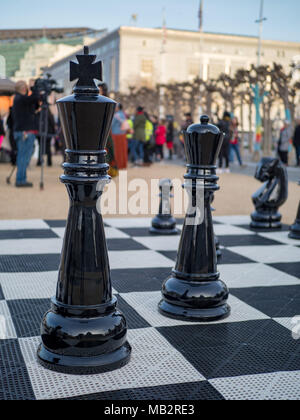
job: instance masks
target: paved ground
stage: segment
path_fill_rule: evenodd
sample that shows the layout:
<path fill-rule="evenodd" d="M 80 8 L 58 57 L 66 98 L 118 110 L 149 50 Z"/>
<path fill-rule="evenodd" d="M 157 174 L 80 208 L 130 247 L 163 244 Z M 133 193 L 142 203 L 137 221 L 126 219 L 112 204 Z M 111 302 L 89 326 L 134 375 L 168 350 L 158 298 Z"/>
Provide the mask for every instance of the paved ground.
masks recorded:
<path fill-rule="evenodd" d="M 1 200 L 0 219 L 31 219 L 35 218 L 52 219 L 65 219 L 67 215 L 68 205 L 67 193 L 64 186 L 59 181 L 59 177 L 62 172 L 60 157 L 54 157 L 54 167 L 45 169 L 45 191 L 39 191 L 40 169 L 35 166 L 33 161 L 28 174 L 28 179 L 34 182 L 34 188 L 27 190 L 15 189 L 14 184 L 6 185 L 6 179 L 11 169 L 9 164 L 0 164 L 0 194 Z M 249 215 L 253 210 L 251 196 L 261 185 L 252 177 L 256 165 L 250 165 L 242 172 L 237 168 L 230 174 L 221 174 L 219 184 L 221 188 L 216 194 L 214 205 L 216 209 L 215 216 L 221 216 L 238 214 L 241 215 Z M 168 178 L 175 179 L 181 182 L 186 169 L 182 162 L 178 165 L 167 162 L 166 164 L 156 164 L 149 168 L 139 168 L 129 169 L 127 174 L 129 182 L 135 179 L 144 179 L 149 187 L 152 179 Z M 295 182 L 290 182 L 289 200 L 281 209 L 284 223 L 291 224 L 295 218 L 300 196 L 300 189 Z M 155 199 L 156 193 L 150 194 L 150 189 L 142 188 L 142 195 L 151 202 Z M 135 192 L 131 190 L 128 194 L 128 201 L 132 198 Z M 117 197 L 119 194 L 119 179 L 116 179 Z M 136 217 L 137 215 L 128 214 L 121 217 Z M 151 210 L 147 214 L 137 216 L 151 216 Z M 154 181 L 155 186 L 159 181 Z M 292 173 L 297 172 L 293 168 Z M 157 209 L 154 204 L 154 212 Z M 184 216 L 178 213 L 178 217 Z"/>
<path fill-rule="evenodd" d="M 40 328 L 42 317 L 50 307 L 50 299 L 55 293 L 65 221 L 23 220 L 16 222 L 0 220 L 0 400 L 68 399 L 131 400 L 149 399 L 168 400 L 226 400 L 300 399 L 300 333 L 299 325 L 300 289 L 300 242 L 288 239 L 288 225 L 278 232 L 253 232 L 249 227 L 249 216 L 215 217 L 215 230 L 222 246 L 222 257 L 218 266 L 222 279 L 230 289 L 231 316 L 221 321 L 207 324 L 180 321 L 167 318 L 159 314 L 157 306 L 161 298 L 162 282 L 169 276 L 174 265 L 180 236 L 158 237 L 148 235 L 151 219 L 107 219 L 105 228 L 109 252 L 113 291 L 118 300 L 118 307 L 125 315 L 128 325 L 128 340 L 132 347 L 132 358 L 128 365 L 119 370 L 98 375 L 72 376 L 46 370 L 37 363 L 36 353 L 40 340 Z M 177 223 L 181 229 L 182 220 Z"/>

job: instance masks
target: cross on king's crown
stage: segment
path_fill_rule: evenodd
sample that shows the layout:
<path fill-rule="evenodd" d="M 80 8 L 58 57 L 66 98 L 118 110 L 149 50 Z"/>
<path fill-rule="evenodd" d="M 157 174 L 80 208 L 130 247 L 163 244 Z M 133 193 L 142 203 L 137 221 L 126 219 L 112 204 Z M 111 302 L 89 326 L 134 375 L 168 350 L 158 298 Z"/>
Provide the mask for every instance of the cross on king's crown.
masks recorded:
<path fill-rule="evenodd" d="M 77 55 L 78 64 L 72 61 L 70 63 L 70 80 L 71 82 L 78 79 L 75 90 L 76 92 L 76 88 L 88 88 L 97 89 L 94 79 L 102 81 L 102 61 L 94 62 L 97 55 L 89 55 L 89 49 L 86 45 L 84 48 L 84 55 Z"/>

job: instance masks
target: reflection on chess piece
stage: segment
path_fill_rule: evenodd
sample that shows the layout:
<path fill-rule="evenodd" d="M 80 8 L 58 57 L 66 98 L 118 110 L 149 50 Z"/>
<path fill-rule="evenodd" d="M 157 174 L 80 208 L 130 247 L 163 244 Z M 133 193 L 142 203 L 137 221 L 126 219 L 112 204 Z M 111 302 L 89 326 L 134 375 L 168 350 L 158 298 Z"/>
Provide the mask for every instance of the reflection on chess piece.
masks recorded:
<path fill-rule="evenodd" d="M 222 252 L 220 248 L 220 244 L 219 240 L 217 236 L 215 236 L 216 252 L 216 253 L 218 260 L 222 257 Z"/>
<path fill-rule="evenodd" d="M 297 240 L 300 240 L 300 202 L 299 204 L 298 211 L 295 223 L 291 226 L 289 236 L 289 238 Z"/>
<path fill-rule="evenodd" d="M 278 210 L 286 201 L 288 197 L 288 177 L 286 169 L 279 159 L 273 158 L 263 158 L 258 165 L 256 171 L 255 178 L 265 184 L 251 197 L 256 210 L 251 216 L 252 222 L 250 226 L 255 229 L 279 229 L 282 227 L 281 222 L 282 217 Z"/>
<path fill-rule="evenodd" d="M 159 212 L 152 221 L 152 226 L 150 229 L 150 233 L 156 235 L 177 235 L 179 232 L 176 226 L 176 222 L 175 218 L 171 215 L 171 199 L 172 195 L 171 192 L 173 188 L 172 183 L 170 179 L 161 179 L 159 183 L 160 195 L 160 199 Z"/>
<path fill-rule="evenodd" d="M 218 261 L 222 258 L 222 251 L 221 251 L 219 238 L 215 235 L 216 252 L 217 257 Z M 211 207 L 212 212 L 216 211 L 215 210 L 215 208 Z M 213 200 L 214 202 L 214 197 Z"/>
<path fill-rule="evenodd" d="M 223 140 L 223 135 L 217 127 L 210 124 L 208 116 L 201 116 L 201 124 L 192 124 L 184 134 L 187 160 L 187 173 L 185 177 L 185 188 L 189 196 L 190 204 L 185 220 L 181 236 L 176 265 L 171 277 L 164 282 L 162 289 L 163 298 L 159 304 L 159 311 L 165 316 L 178 319 L 203 322 L 217 320 L 227 317 L 230 313 L 230 308 L 227 302 L 229 292 L 226 286 L 220 279 L 220 275 L 217 270 L 217 261 L 215 240 L 211 210 L 211 205 L 214 192 L 218 190 L 216 171 L 216 162 Z"/>
<path fill-rule="evenodd" d="M 41 328 L 42 343 L 38 350 L 38 360 L 44 367 L 57 371 L 72 374 L 94 374 L 120 368 L 129 361 L 131 349 L 127 341 L 127 329 L 125 317 L 116 307 L 118 301 L 112 295 L 112 288 L 107 248 L 102 217 L 96 209 L 96 201 L 101 197 L 104 186 L 111 180 L 107 173 L 109 167 L 105 162 L 105 147 L 116 105 L 114 101 L 99 95 L 94 79 L 102 80 L 102 62 L 94 63 L 96 56 L 90 55 L 86 46 L 83 54 L 77 56 L 79 64 L 71 62 L 70 81 L 78 79 L 74 94 L 58 101 L 58 108 L 67 147 L 66 154 L 66 161 L 63 165 L 64 173 L 60 179 L 66 186 L 71 201 L 61 257 L 56 296 L 51 302 L 51 308 L 43 317 Z"/>

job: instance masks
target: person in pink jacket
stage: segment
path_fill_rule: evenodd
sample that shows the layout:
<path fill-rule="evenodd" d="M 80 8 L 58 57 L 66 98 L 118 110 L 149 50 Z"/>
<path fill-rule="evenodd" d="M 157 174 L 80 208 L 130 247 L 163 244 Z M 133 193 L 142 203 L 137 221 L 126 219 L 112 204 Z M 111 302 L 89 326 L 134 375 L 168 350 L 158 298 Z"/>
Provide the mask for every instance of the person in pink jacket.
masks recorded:
<path fill-rule="evenodd" d="M 155 132 L 156 150 L 156 159 L 157 161 L 161 161 L 162 160 L 164 156 L 163 151 L 163 147 L 166 142 L 166 132 L 167 132 L 166 128 L 166 124 L 165 120 L 160 120 L 159 124 Z"/>

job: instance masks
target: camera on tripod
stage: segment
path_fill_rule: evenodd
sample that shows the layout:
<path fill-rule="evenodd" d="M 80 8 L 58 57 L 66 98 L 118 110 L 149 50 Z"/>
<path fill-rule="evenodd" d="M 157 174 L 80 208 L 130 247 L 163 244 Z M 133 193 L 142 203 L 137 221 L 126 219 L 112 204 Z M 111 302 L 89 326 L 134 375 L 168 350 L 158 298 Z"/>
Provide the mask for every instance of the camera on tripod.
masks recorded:
<path fill-rule="evenodd" d="M 33 86 L 32 90 L 34 93 L 38 93 L 41 97 L 45 97 L 46 98 L 53 92 L 57 93 L 59 94 L 64 92 L 63 88 L 59 87 L 56 80 L 52 79 L 50 74 L 46 74 L 46 77 L 42 78 L 38 78 L 35 82 L 34 86 Z"/>

